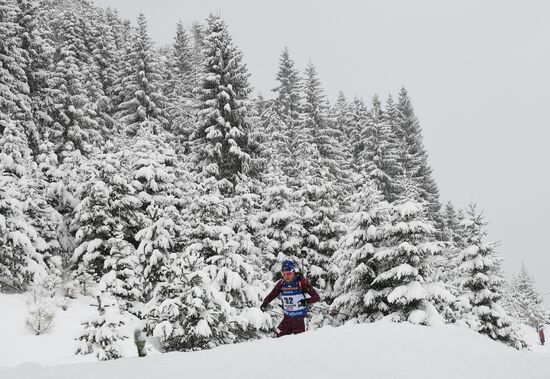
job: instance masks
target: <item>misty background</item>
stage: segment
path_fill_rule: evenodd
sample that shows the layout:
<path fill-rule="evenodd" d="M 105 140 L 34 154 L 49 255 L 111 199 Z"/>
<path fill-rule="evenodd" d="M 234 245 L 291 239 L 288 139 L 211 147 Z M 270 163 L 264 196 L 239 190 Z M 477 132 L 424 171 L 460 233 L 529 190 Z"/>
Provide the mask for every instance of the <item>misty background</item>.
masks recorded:
<path fill-rule="evenodd" d="M 443 203 L 449 200 L 462 208 L 472 201 L 478 203 L 489 223 L 489 240 L 501 242 L 498 250 L 505 259 L 504 267 L 509 275 L 518 273 L 522 262 L 537 281 L 541 294 L 550 293 L 550 256 L 546 241 L 550 225 L 550 166 L 548 107 L 550 100 L 550 42 L 550 4 L 546 1 L 468 1 L 454 2 L 428 1 L 342 1 L 282 0 L 263 2 L 250 0 L 183 2 L 175 0 L 94 0 L 97 5 L 119 9 L 121 16 L 134 21 L 140 12 L 145 13 L 153 40 L 160 46 L 172 44 L 178 20 L 189 26 L 195 21 L 203 22 L 210 13 L 222 13 L 236 44 L 243 52 L 256 92 L 271 98 L 271 89 L 276 86 L 275 77 L 281 51 L 286 45 L 298 68 L 303 69 L 310 59 L 316 65 L 327 96 L 333 102 L 340 90 L 348 97 L 361 96 L 368 102 L 375 93 L 384 98 L 390 93 L 396 95 L 402 85 L 407 88 L 423 130 L 424 142 Z M 550 294 L 544 298 L 546 306 L 550 306 Z"/>

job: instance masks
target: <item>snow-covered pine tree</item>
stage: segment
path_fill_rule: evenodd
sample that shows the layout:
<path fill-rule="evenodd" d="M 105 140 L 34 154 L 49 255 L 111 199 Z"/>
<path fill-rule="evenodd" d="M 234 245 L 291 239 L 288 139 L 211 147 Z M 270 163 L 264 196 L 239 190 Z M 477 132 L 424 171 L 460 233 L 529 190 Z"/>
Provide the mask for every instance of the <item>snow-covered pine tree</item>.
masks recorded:
<path fill-rule="evenodd" d="M 133 303 L 141 298 L 141 283 L 137 274 L 138 270 L 138 261 L 134 246 L 124 239 L 124 235 L 120 227 L 118 233 L 107 241 L 107 246 L 109 249 L 109 255 L 105 257 L 104 265 L 105 273 L 101 279 L 100 284 L 100 289 L 115 296 L 118 299 L 122 309 L 127 310 L 132 310 Z"/>
<path fill-rule="evenodd" d="M 271 272 L 264 268 L 264 253 L 261 248 L 261 231 L 263 226 L 257 220 L 257 215 L 261 212 L 262 196 L 266 191 L 266 185 L 255 179 L 243 177 L 235 187 L 235 192 L 231 200 L 231 227 L 234 232 L 233 242 L 234 246 L 233 253 L 241 257 L 242 263 L 237 264 L 233 263 L 229 268 L 240 275 L 246 284 L 241 286 L 242 295 L 231 302 L 239 310 L 231 320 L 234 324 L 231 329 L 236 336 L 237 341 L 249 340 L 258 337 L 259 332 L 267 333 L 271 328 L 270 317 L 265 314 L 257 312 L 257 307 L 261 302 L 265 293 L 272 284 Z"/>
<path fill-rule="evenodd" d="M 108 20 L 108 24 L 116 31 L 115 36 L 115 42 L 118 53 L 120 56 L 120 61 L 118 66 L 113 84 L 110 100 L 112 107 L 113 116 L 116 118 L 116 112 L 118 112 L 120 104 L 124 102 L 127 93 L 125 83 L 127 80 L 126 78 L 132 75 L 133 71 L 131 56 L 133 47 L 135 30 L 129 20 L 121 20 L 116 12 L 108 12 L 107 18 Z"/>
<path fill-rule="evenodd" d="M 196 254 L 183 254 L 171 253 L 165 274 L 165 281 L 159 283 L 156 287 L 152 298 L 148 305 L 149 310 L 147 315 L 149 328 L 154 336 L 160 338 L 165 351 L 195 351 L 215 347 L 217 343 L 216 338 L 220 336 L 209 325 L 220 319 L 220 307 L 213 307 L 205 288 L 209 281 L 208 275 L 204 270 L 204 260 Z"/>
<path fill-rule="evenodd" d="M 153 134 L 160 134 L 167 121 L 164 116 L 164 110 L 167 100 L 162 93 L 161 85 L 163 79 L 160 74 L 160 69 L 157 56 L 153 48 L 153 44 L 147 30 L 147 22 L 144 15 L 140 14 L 137 21 L 137 28 L 133 36 L 133 41 L 129 55 L 124 58 L 128 60 L 121 81 L 119 92 L 123 100 L 118 106 L 118 112 L 114 115 L 123 125 L 125 133 L 133 137 L 142 129 L 150 130 Z"/>
<path fill-rule="evenodd" d="M 39 237 L 37 232 L 24 213 L 24 198 L 29 186 L 30 150 L 28 146 L 26 137 L 19 125 L 12 121 L 0 120 L 3 129 L 0 135 L 0 291 L 22 291 L 36 275 L 45 276 L 45 266 L 42 256 L 35 247 Z"/>
<path fill-rule="evenodd" d="M 262 178 L 262 182 L 269 186 L 282 183 L 286 183 L 287 179 L 283 169 L 290 155 L 290 140 L 288 136 L 289 131 L 288 128 L 274 110 L 274 101 L 265 99 L 261 93 L 254 102 L 254 106 L 251 113 L 251 119 L 254 126 L 251 135 L 251 139 L 262 145 L 262 148 L 256 161 L 261 161 L 260 175 L 254 175 Z M 254 164 L 250 170 L 255 169 Z"/>
<path fill-rule="evenodd" d="M 338 137 L 340 145 L 344 147 L 348 159 L 351 160 L 351 151 L 350 147 L 353 143 L 352 136 L 353 108 L 353 104 L 348 101 L 344 93 L 340 91 L 338 94 L 336 101 L 333 107 L 331 107 L 330 114 L 330 120 L 332 124 L 332 128 L 338 131 L 337 137 Z"/>
<path fill-rule="evenodd" d="M 117 29 L 118 23 L 112 11 L 107 10 L 99 15 L 96 20 L 97 25 L 92 25 L 93 29 L 91 44 L 92 58 L 97 70 L 97 78 L 101 86 L 103 94 L 108 97 L 112 96 L 117 75 L 117 72 L 121 64 L 121 54 L 117 46 Z"/>
<path fill-rule="evenodd" d="M 364 299 L 366 306 L 370 308 L 372 319 L 376 320 L 386 316 L 395 321 L 407 321 L 417 324 L 437 325 L 444 322 L 434 305 L 439 301 L 452 301 L 452 295 L 447 291 L 442 283 L 430 281 L 431 276 L 430 257 L 441 253 L 441 245 L 434 240 L 435 229 L 427 218 L 425 205 L 413 199 L 411 194 L 392 203 L 390 208 L 389 225 L 385 225 L 382 245 L 374 254 L 373 259 L 377 269 L 376 276 Z"/>
<path fill-rule="evenodd" d="M 273 91 L 276 95 L 274 102 L 274 110 L 286 127 L 286 136 L 292 140 L 295 127 L 300 117 L 300 109 L 302 96 L 301 91 L 301 81 L 299 72 L 294 66 L 294 62 L 290 57 L 289 52 L 286 46 L 280 56 L 279 65 L 279 69 L 276 75 L 276 79 L 279 83 Z"/>
<path fill-rule="evenodd" d="M 79 150 L 75 150 L 70 142 L 66 144 L 62 153 L 62 162 L 56 169 L 56 159 L 46 152 L 50 150 L 47 142 L 41 146 L 45 146 L 45 155 L 40 154 L 40 159 L 44 159 L 41 163 L 41 169 L 47 170 L 43 174 L 47 175 L 44 179 L 47 185 L 48 201 L 62 217 L 62 222 L 58 230 L 58 240 L 64 253 L 62 258 L 65 268 L 69 271 L 70 260 L 76 247 L 75 240 L 75 235 L 79 227 L 74 218 L 74 212 L 75 208 L 81 201 L 81 190 L 82 184 L 86 182 L 89 177 L 93 176 L 94 170 L 89 159 L 81 154 Z"/>
<path fill-rule="evenodd" d="M 372 308 L 365 305 L 365 297 L 377 273 L 377 267 L 373 258 L 375 253 L 380 246 L 385 236 L 384 227 L 389 215 L 389 206 L 372 182 L 365 179 L 363 185 L 352 197 L 351 204 L 351 213 L 346 216 L 350 226 L 343 238 L 338 249 L 331 258 L 331 271 L 337 278 L 334 287 L 333 300 L 331 307 L 340 311 L 349 317 L 366 320 Z"/>
<path fill-rule="evenodd" d="M 194 66 L 193 73 L 193 81 L 195 84 L 195 88 L 200 82 L 200 74 L 203 68 L 203 55 L 205 32 L 205 25 L 199 22 L 193 22 L 191 26 L 190 35 L 191 33 L 192 41 L 193 65 Z"/>
<path fill-rule="evenodd" d="M 116 79 L 117 70 L 120 65 L 120 53 L 116 48 L 115 38 L 113 28 L 106 21 L 105 12 L 98 9 L 93 11 L 87 23 L 85 29 L 87 37 L 85 43 L 90 55 L 90 60 L 84 71 L 86 93 L 90 103 L 90 109 L 93 113 L 98 124 L 98 130 L 104 140 L 108 140 L 112 135 L 115 128 L 115 121 L 112 116 L 115 110 L 111 100 L 114 90 L 114 83 Z M 101 142 L 100 136 L 97 136 L 99 142 Z"/>
<path fill-rule="evenodd" d="M 83 41 L 87 54 L 87 60 L 82 68 L 83 78 L 83 83 L 88 103 L 88 112 L 93 119 L 97 122 L 97 126 L 90 135 L 91 142 L 97 146 L 102 146 L 104 139 L 108 139 L 112 133 L 115 120 L 110 116 L 112 112 L 108 95 L 104 92 L 105 74 L 113 75 L 113 68 L 105 65 L 108 58 L 106 50 L 115 46 L 111 42 L 108 47 L 103 46 L 109 36 L 109 32 L 104 26 L 104 22 L 103 11 L 97 8 L 90 8 L 82 12 L 81 28 L 84 34 Z"/>
<path fill-rule="evenodd" d="M 168 147 L 161 135 L 153 135 L 151 130 L 143 129 L 138 136 L 138 141 L 131 147 L 129 155 L 132 159 L 130 165 L 131 185 L 137 190 L 137 197 L 141 203 L 140 211 L 133 218 L 139 217 L 135 239 L 137 243 L 137 253 L 142 271 L 141 276 L 143 283 L 143 300 L 149 300 L 156 284 L 163 279 L 162 275 L 170 253 L 173 252 L 182 232 L 182 220 L 179 203 L 185 194 L 178 184 L 178 181 L 190 181 L 185 172 L 177 173 L 177 157 L 174 151 Z M 177 175 L 183 175 L 179 180 Z"/>
<path fill-rule="evenodd" d="M 263 256 L 263 271 L 271 272 L 274 278 L 278 277 L 281 263 L 286 259 L 290 259 L 301 264 L 303 240 L 305 232 L 302 225 L 302 221 L 293 198 L 293 191 L 284 184 L 279 184 L 268 188 L 261 206 L 261 211 L 257 216 L 257 221 L 261 226 L 259 230 L 260 236 L 260 246 Z"/>
<path fill-rule="evenodd" d="M 368 114 L 367 122 L 361 131 L 360 137 L 362 141 L 357 141 L 357 144 L 361 145 L 363 150 L 358 152 L 358 162 L 360 170 L 370 177 L 384 196 L 390 202 L 396 200 L 394 179 L 397 171 L 397 143 L 392 133 L 391 126 L 383 110 L 378 96 L 376 94 L 372 100 L 372 107 Z"/>
<path fill-rule="evenodd" d="M 512 297 L 519 321 L 536 328 L 538 325 L 550 323 L 550 315 L 544 308 L 540 294 L 534 279 L 522 263 L 520 272 L 515 276 L 511 286 L 512 293 Z"/>
<path fill-rule="evenodd" d="M 324 94 L 315 66 L 310 62 L 305 71 L 304 86 L 304 100 L 303 113 L 306 123 L 313 123 L 313 137 L 312 141 L 317 147 L 321 160 L 321 164 L 323 168 L 328 170 L 329 176 L 336 191 L 336 198 L 342 200 L 345 196 L 349 181 L 347 173 L 348 172 L 349 158 L 345 149 L 340 142 L 342 138 L 340 130 L 331 122 L 329 115 L 329 104 Z"/>
<path fill-rule="evenodd" d="M 399 125 L 398 110 L 391 94 L 389 94 L 386 100 L 386 104 L 382 113 L 382 118 L 385 128 L 388 132 L 388 150 L 389 154 L 386 156 L 387 160 L 387 165 L 386 169 L 391 178 L 391 186 L 387 195 L 391 202 L 395 200 L 406 190 L 399 188 L 399 178 L 403 178 L 400 163 L 399 165 L 400 149 L 401 145 L 398 136 L 397 129 Z"/>
<path fill-rule="evenodd" d="M 518 302 L 516 298 L 514 285 L 513 280 L 505 280 L 502 287 L 502 291 L 501 304 L 504 309 L 506 313 L 509 317 L 513 318 L 516 323 L 521 323 L 522 318 L 520 314 L 520 309 L 518 309 Z"/>
<path fill-rule="evenodd" d="M 256 179 L 260 178 L 264 180 L 271 164 L 278 166 L 275 161 L 278 157 L 272 157 L 271 153 L 277 154 L 274 150 L 270 140 L 270 136 L 267 131 L 273 116 L 275 116 L 271 108 L 272 102 L 264 100 L 260 93 L 258 98 L 249 103 L 248 110 L 251 128 L 249 134 L 249 146 L 250 150 L 255 152 L 253 160 L 251 159 L 247 177 Z"/>
<path fill-rule="evenodd" d="M 460 223 L 462 219 L 461 211 L 457 211 L 454 206 L 449 200 L 441 212 L 441 230 L 438 230 L 439 234 L 436 239 L 442 243 L 442 250 L 441 254 L 433 257 L 431 262 L 433 270 L 431 280 L 443 282 L 447 288 L 456 298 L 450 303 L 437 303 L 438 309 L 444 318 L 449 322 L 453 323 L 457 321 L 467 304 L 464 300 L 463 294 L 457 281 L 459 272 L 458 268 L 460 263 L 458 258 L 460 251 L 464 248 L 461 233 Z"/>
<path fill-rule="evenodd" d="M 465 316 L 465 321 L 470 327 L 478 332 L 486 335 L 495 340 L 501 341 L 517 348 L 521 348 L 525 344 L 520 338 L 511 320 L 500 305 L 502 294 L 503 279 L 499 272 L 500 258 L 495 250 L 495 244 L 486 241 L 487 233 L 486 228 L 487 224 L 482 215 L 477 210 L 475 205 L 470 204 L 465 218 L 462 222 L 465 246 L 459 255 L 461 276 L 459 282 L 469 299 L 472 308 L 471 313 Z"/>
<path fill-rule="evenodd" d="M 250 152 L 249 139 L 250 125 L 247 106 L 248 96 L 251 90 L 248 83 L 249 73 L 242 59 L 242 53 L 233 43 L 232 38 L 222 17 L 211 15 L 207 21 L 208 25 L 205 33 L 203 54 L 204 58 L 203 71 L 200 75 L 200 85 L 195 89 L 198 99 L 198 127 L 192 136 L 195 158 L 196 170 L 202 171 L 219 179 L 225 179 L 235 183 L 239 174 L 248 172 L 250 161 L 255 152 Z"/>
<path fill-rule="evenodd" d="M 164 89 L 170 105 L 166 110 L 168 120 L 170 124 L 170 130 L 176 137 L 177 143 L 185 153 L 189 153 L 189 138 L 193 131 L 195 118 L 194 109 L 194 100 L 192 92 L 195 82 L 192 47 L 189 40 L 188 34 L 183 25 L 182 22 L 178 22 L 174 42 L 169 52 L 167 67 L 170 77 L 166 80 L 166 84 Z"/>
<path fill-rule="evenodd" d="M 136 240 L 140 242 L 137 251 L 138 258 L 142 270 L 141 274 L 143 282 L 143 300 L 149 301 L 156 284 L 165 280 L 164 273 L 165 267 L 168 263 L 168 257 L 171 252 L 181 231 L 178 223 L 179 219 L 179 212 L 172 206 L 164 206 L 153 202 L 147 208 L 148 225 L 139 231 L 136 235 Z"/>
<path fill-rule="evenodd" d="M 113 298 L 105 294 L 101 294 L 96 297 L 98 314 L 95 318 L 83 323 L 84 329 L 80 337 L 76 339 L 80 341 L 75 354 L 79 354 L 84 355 L 93 353 L 101 361 L 121 358 L 123 356 L 119 341 L 129 338 L 121 332 L 121 327 L 124 327 L 124 322 L 121 318 L 117 303 Z"/>
<path fill-rule="evenodd" d="M 444 245 L 442 254 L 440 258 L 439 272 L 435 274 L 452 288 L 456 286 L 455 280 L 456 282 L 458 271 L 458 256 L 460 252 L 464 247 L 461 232 L 461 228 L 460 224 L 463 217 L 461 211 L 457 210 L 453 204 L 449 200 L 445 205 L 442 211 L 442 226 L 441 235 L 439 239 Z"/>
<path fill-rule="evenodd" d="M 412 179 L 418 187 L 419 194 L 423 200 L 427 202 L 431 215 L 436 216 L 441 206 L 439 202 L 439 191 L 435 182 L 432 176 L 432 170 L 428 163 L 428 155 L 423 144 L 423 138 L 420 125 L 415 113 L 409 96 L 406 89 L 403 86 L 399 93 L 397 106 L 398 118 L 396 133 L 400 146 L 399 159 L 399 169 L 403 177 Z"/>
<path fill-rule="evenodd" d="M 51 83 L 47 88 L 44 100 L 51 123 L 46 133 L 55 146 L 55 150 L 61 162 L 68 156 L 73 155 L 77 150 L 80 154 L 89 155 L 94 151 L 93 143 L 100 144 L 102 140 L 99 130 L 99 126 L 93 106 L 93 100 L 88 97 L 89 93 L 86 87 L 86 83 L 90 58 L 84 40 L 85 31 L 83 19 L 73 10 L 69 9 L 56 15 L 54 31 L 57 37 L 54 63 L 55 67 Z"/>
<path fill-rule="evenodd" d="M 72 257 L 72 263 L 76 269 L 74 273 L 76 279 L 86 274 L 92 275 L 96 282 L 101 280 L 111 293 L 125 301 L 137 300 L 140 294 L 136 279 L 137 263 L 134 253 L 135 249 L 131 244 L 134 240 L 134 234 L 141 225 L 139 221 L 139 210 L 142 204 L 136 195 L 136 190 L 125 177 L 125 160 L 124 153 L 119 152 L 112 154 L 102 154 L 97 156 L 93 163 L 94 167 L 94 174 L 87 182 L 83 183 L 79 196 L 82 200 L 75 209 L 74 222 L 78 227 L 76 234 L 76 242 L 77 246 Z"/>
<path fill-rule="evenodd" d="M 302 268 L 307 271 L 307 275 L 313 285 L 317 288 L 330 293 L 334 280 L 329 269 L 329 260 L 337 249 L 339 241 L 345 230 L 345 225 L 339 220 L 340 212 L 336 200 L 337 192 L 330 183 L 319 185 L 305 183 L 302 187 L 294 192 L 295 207 L 299 210 L 300 220 L 303 232 L 303 240 L 300 254 L 306 266 Z"/>
<path fill-rule="evenodd" d="M 2 43 L 0 47 L 0 122 L 0 134 L 6 127 L 8 122 L 11 120 L 15 122 L 24 130 L 28 129 L 29 125 L 30 108 L 29 89 L 25 70 L 27 63 L 25 51 L 21 47 L 22 42 L 20 36 L 23 29 L 16 23 L 19 13 L 19 9 L 14 2 L 6 0 L 0 0 L 0 36 L 2 36 Z M 26 136 L 24 140 L 29 140 Z"/>
<path fill-rule="evenodd" d="M 21 48 L 25 51 L 26 63 L 25 69 L 29 90 L 29 94 L 33 103 L 33 108 L 37 111 L 35 101 L 37 97 L 39 98 L 43 89 L 47 86 L 47 81 L 50 75 L 51 63 L 54 51 L 51 45 L 51 35 L 48 22 L 46 20 L 45 10 L 40 6 L 39 2 L 32 0 L 17 0 L 17 5 L 19 8 L 18 19 L 18 23 L 21 29 Z"/>
<path fill-rule="evenodd" d="M 223 195 L 233 191 L 223 186 L 233 186 L 226 180 L 218 181 L 212 176 L 201 181 L 198 192 L 190 206 L 188 218 L 189 222 L 185 252 L 171 255 L 164 271 L 164 280 L 158 283 L 151 302 L 156 304 L 149 313 L 158 334 L 168 343 L 171 349 L 196 350 L 247 339 L 255 336 L 255 331 L 265 320 L 257 308 L 260 298 L 258 282 L 259 270 L 253 265 L 257 260 L 257 253 L 246 242 L 251 240 L 243 230 L 234 231 L 231 221 L 232 199 Z"/>
<path fill-rule="evenodd" d="M 60 243 L 63 234 L 61 229 L 63 224 L 63 218 L 52 206 L 48 201 L 47 188 L 40 178 L 34 178 L 30 186 L 24 190 L 25 201 L 24 204 L 24 212 L 29 223 L 37 232 L 36 238 L 32 240 L 33 244 L 37 253 L 41 255 L 50 281 L 58 284 L 61 280 L 64 256 L 65 252 Z"/>
<path fill-rule="evenodd" d="M 43 37 L 45 27 L 44 12 L 41 8 L 38 2 L 31 0 L 17 0 L 15 3 L 17 11 L 15 14 L 15 21 L 18 27 L 13 29 L 20 38 L 20 46 L 25 65 L 24 66 L 25 75 L 28 88 L 28 101 L 29 109 L 25 110 L 24 124 L 26 134 L 30 149 L 35 158 L 39 153 L 38 148 L 40 144 L 40 117 L 35 113 L 40 112 L 39 92 L 46 86 L 46 80 L 50 75 L 48 66 L 50 65 L 53 51 Z"/>

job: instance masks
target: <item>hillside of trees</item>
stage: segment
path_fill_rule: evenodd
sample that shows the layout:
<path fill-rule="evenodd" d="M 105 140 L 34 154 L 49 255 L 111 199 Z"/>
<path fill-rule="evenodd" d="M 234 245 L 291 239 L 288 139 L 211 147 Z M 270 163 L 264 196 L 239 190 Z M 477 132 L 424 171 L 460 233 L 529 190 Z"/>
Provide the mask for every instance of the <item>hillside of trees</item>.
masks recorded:
<path fill-rule="evenodd" d="M 475 204 L 463 210 L 450 203 L 441 204 L 411 98 L 404 87 L 391 96 L 349 99 L 341 92 L 333 105 L 327 100 L 316 67 L 311 63 L 300 73 L 286 48 L 280 56 L 275 89 L 265 96 L 253 96 L 245 59 L 222 16 L 213 15 L 189 28 L 177 24 L 172 46 L 157 49 L 150 38 L 144 14 L 132 21 L 122 19 L 115 10 L 98 8 L 87 0 L 0 0 L 0 292 L 40 291 L 45 298 L 93 293 L 104 303 L 145 320 L 146 332 L 161 338 L 165 351 L 191 351 L 270 335 L 271 316 L 258 310 L 263 296 L 277 278 L 282 260 L 294 259 L 321 294 L 322 303 L 312 309 L 311 328 L 348 322 L 373 322 L 383 319 L 429 325 L 457 322 L 517 348 L 525 346 L 517 332 L 516 323 L 537 324 L 548 319 L 535 284 L 525 267 L 511 284 L 504 279 L 496 244 L 488 240 L 485 218 Z M 106 319 L 100 303 L 98 322 L 85 328 L 116 327 L 117 323 Z M 116 351 L 102 351 L 100 359 L 118 358 Z"/>

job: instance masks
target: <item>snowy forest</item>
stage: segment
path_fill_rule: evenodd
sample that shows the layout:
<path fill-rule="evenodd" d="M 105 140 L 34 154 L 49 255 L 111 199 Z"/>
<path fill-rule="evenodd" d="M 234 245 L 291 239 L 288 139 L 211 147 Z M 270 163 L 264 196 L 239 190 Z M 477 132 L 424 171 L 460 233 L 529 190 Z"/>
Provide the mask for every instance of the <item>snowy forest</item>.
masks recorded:
<path fill-rule="evenodd" d="M 327 99 L 316 67 L 310 61 L 301 73 L 286 48 L 281 51 L 276 77 L 277 85 L 270 94 L 254 95 L 245 59 L 222 16 L 213 14 L 205 21 L 175 24 L 172 46 L 156 47 L 148 34 L 146 15 L 124 21 L 115 10 L 99 8 L 88 0 L 0 0 L 0 292 L 29 293 L 33 300 L 27 323 L 37 334 L 46 333 L 54 312 L 63 312 L 79 293 L 97 298 L 97 318 L 83 325 L 78 354 L 94 353 L 101 360 L 120 358 L 115 343 L 124 313 L 143 320 L 144 334 L 160 338 L 164 351 L 191 351 L 271 336 L 277 314 L 259 310 L 262 299 L 278 278 L 282 260 L 293 259 L 320 294 L 322 301 L 311 308 L 309 328 L 386 320 L 427 325 L 458 323 L 521 350 L 526 345 L 517 330 L 520 323 L 533 326 L 550 321 L 533 278 L 524 267 L 512 280 L 506 280 L 497 243 L 490 241 L 483 212 L 473 203 L 464 210 L 448 202 L 442 205 L 423 142 L 422 131 L 407 90 L 370 99 L 348 98 L 341 92 L 332 105 Z"/>

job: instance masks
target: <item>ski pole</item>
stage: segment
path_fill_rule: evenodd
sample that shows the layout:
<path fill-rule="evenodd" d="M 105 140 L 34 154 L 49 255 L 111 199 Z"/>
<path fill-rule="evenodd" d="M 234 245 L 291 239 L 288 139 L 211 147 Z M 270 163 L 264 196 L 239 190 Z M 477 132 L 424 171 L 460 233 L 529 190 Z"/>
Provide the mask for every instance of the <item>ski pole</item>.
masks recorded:
<path fill-rule="evenodd" d="M 331 316 L 334 316 L 338 314 L 341 314 L 349 318 L 352 316 L 348 314 L 340 311 L 341 310 L 327 308 L 319 305 L 313 305 L 313 307 L 327 311 Z"/>
<path fill-rule="evenodd" d="M 280 316 L 284 316 L 284 314 L 275 310 L 267 310 L 268 313 L 270 313 Z"/>

